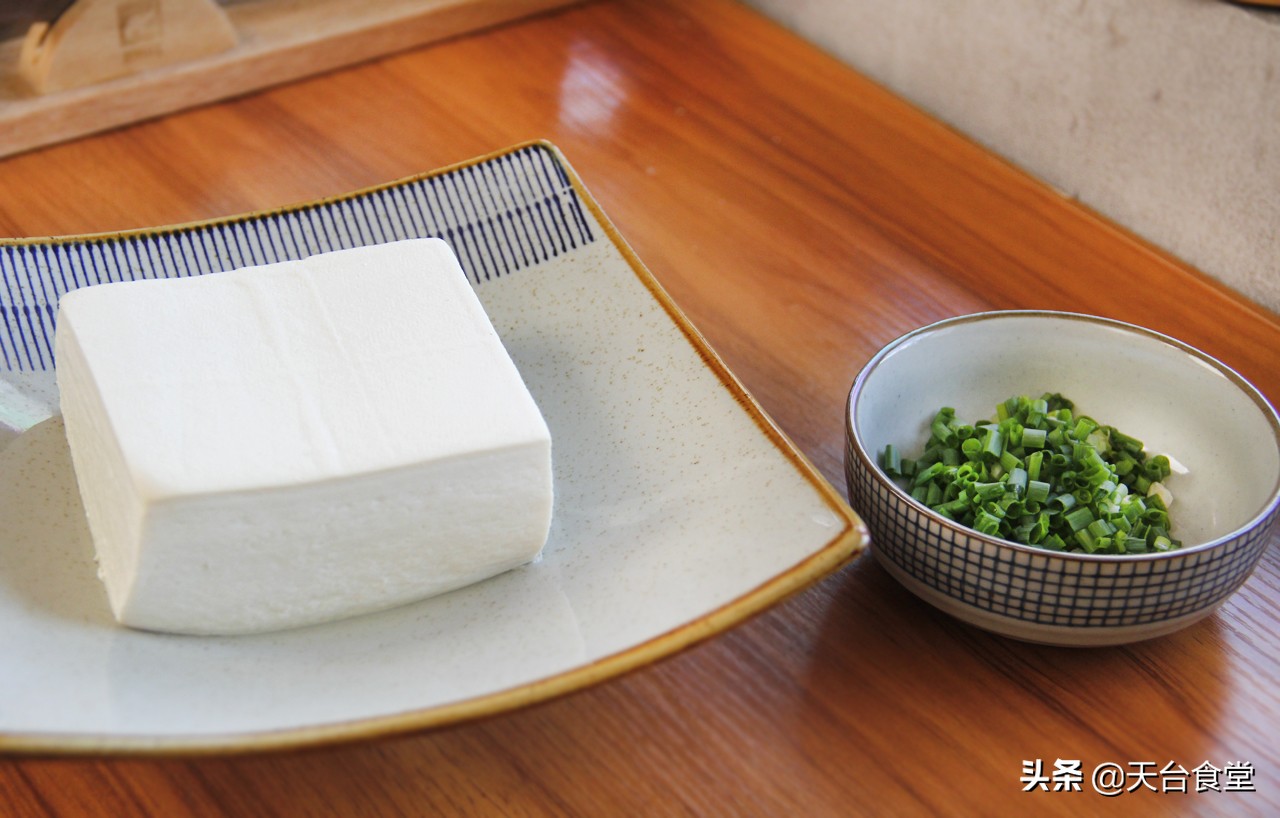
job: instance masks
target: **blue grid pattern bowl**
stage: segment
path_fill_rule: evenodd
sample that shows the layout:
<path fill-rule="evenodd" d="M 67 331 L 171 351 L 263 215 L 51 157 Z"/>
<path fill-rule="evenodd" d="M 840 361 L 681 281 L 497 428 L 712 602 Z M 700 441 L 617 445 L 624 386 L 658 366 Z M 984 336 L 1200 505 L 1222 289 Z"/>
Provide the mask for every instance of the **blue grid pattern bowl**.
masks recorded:
<path fill-rule="evenodd" d="M 1161 334 L 1118 321 L 1062 312 L 1005 311 L 950 318 L 907 334 L 882 349 L 862 370 L 851 388 L 846 417 L 846 473 L 850 501 L 872 531 L 872 553 L 893 576 L 920 598 L 969 623 L 1019 640 L 1085 647 L 1132 642 L 1173 632 L 1208 616 L 1243 584 L 1278 531 L 1280 512 L 1280 420 L 1267 400 L 1241 376 L 1206 354 Z M 1169 513 L 1184 548 L 1160 554 L 1123 556 L 1055 552 L 986 536 L 940 516 L 916 501 L 879 468 L 879 454 L 892 442 L 907 456 L 918 456 L 937 408 L 951 405 L 965 421 L 994 416 L 996 404 L 1011 396 L 1059 392 L 1072 399 L 1079 410 L 1143 440 L 1149 452 L 1175 456 L 1189 471 L 1167 481 L 1175 499 Z"/>

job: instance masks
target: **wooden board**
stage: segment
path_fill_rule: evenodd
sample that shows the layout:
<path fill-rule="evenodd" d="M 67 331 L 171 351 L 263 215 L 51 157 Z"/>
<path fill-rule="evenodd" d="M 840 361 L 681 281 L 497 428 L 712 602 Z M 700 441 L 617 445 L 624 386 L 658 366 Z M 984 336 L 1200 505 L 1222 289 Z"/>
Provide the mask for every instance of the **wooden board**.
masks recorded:
<path fill-rule="evenodd" d="M 21 40 L 0 43 L 0 157 L 241 94 L 568 5 L 578 0 L 384 0 L 375 4 L 354 0 L 256 0 L 225 6 L 240 43 L 226 52 L 85 87 L 41 95 L 34 92 L 17 75 Z"/>

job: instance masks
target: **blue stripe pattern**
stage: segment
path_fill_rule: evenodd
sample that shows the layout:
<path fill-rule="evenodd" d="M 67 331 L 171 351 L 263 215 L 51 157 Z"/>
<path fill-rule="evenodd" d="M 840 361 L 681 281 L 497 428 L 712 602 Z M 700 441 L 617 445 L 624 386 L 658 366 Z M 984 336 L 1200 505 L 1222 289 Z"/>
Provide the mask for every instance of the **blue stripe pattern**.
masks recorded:
<path fill-rule="evenodd" d="M 584 206 L 556 152 L 543 145 L 529 145 L 478 163 L 337 200 L 276 213 L 191 227 L 93 239 L 0 244 L 0 369 L 11 371 L 51 370 L 57 299 L 67 291 L 92 284 L 149 278 L 190 276 L 305 257 L 323 252 L 419 237 L 440 237 L 450 244 L 476 286 L 558 256 L 595 241 Z"/>

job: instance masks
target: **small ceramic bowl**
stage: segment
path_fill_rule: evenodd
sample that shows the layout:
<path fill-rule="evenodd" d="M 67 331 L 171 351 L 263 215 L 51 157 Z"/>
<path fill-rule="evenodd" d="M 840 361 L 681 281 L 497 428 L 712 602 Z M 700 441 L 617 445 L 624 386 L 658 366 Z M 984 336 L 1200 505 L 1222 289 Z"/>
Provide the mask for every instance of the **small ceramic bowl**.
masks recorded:
<path fill-rule="evenodd" d="M 944 320 L 904 335 L 877 353 L 854 380 L 847 407 L 846 472 L 850 502 L 870 527 L 873 555 L 906 588 L 942 610 L 976 626 L 1021 640 L 1060 645 L 1087 646 L 1128 643 L 1173 632 L 1208 616 L 1245 582 L 1272 538 L 1280 511 L 1280 420 L 1265 398 L 1241 376 L 1206 354 L 1162 334 L 1118 321 L 1061 312 L 1010 311 L 985 313 Z M 994 417 L 996 405 L 1012 395 L 1038 395 L 1057 391 L 1075 402 L 1078 411 L 1143 440 L 1148 452 L 1170 454 L 1189 470 L 1166 481 L 1175 498 L 1170 515 L 1181 550 L 1128 556 L 1055 552 L 987 536 L 947 519 L 915 501 L 879 468 L 879 456 L 888 443 L 912 458 L 921 452 L 935 411 L 949 405 L 964 422 Z"/>

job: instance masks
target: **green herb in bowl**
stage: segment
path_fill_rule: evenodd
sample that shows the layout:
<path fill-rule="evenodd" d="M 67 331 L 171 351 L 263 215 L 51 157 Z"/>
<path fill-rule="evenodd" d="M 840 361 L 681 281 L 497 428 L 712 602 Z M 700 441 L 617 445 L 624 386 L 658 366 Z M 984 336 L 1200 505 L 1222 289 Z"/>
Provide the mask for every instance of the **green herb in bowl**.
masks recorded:
<path fill-rule="evenodd" d="M 1074 411 L 1073 403 L 1057 393 L 1047 393 L 1038 398 L 1012 397 L 997 406 L 995 421 L 959 422 L 952 407 L 942 407 L 935 415 L 923 455 L 914 459 L 903 458 L 895 445 L 885 446 L 880 465 L 889 476 L 906 482 L 912 497 L 937 513 L 984 534 L 1052 550 L 1107 554 L 1135 554 L 1168 551 L 1182 546 L 1172 535 L 1168 508 L 1173 498 L 1164 484 L 1175 466 L 1166 455 L 1147 456 L 1141 441 Z"/>

